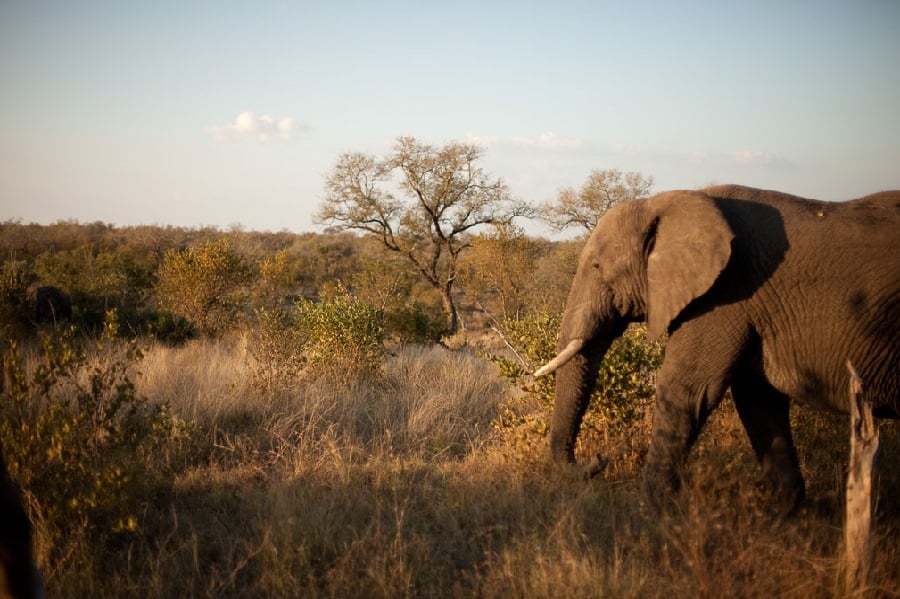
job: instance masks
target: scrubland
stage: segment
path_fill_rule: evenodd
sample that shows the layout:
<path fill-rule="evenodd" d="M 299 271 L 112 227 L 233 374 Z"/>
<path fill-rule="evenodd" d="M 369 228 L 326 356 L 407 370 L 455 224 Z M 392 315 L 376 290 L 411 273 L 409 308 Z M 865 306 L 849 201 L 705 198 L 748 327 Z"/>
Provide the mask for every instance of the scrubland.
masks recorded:
<path fill-rule="evenodd" d="M 35 531 L 35 553 L 52 597 L 843 597 L 841 577 L 844 480 L 849 441 L 849 418 L 796 407 L 792 415 L 809 498 L 801 512 L 785 521 L 774 517 L 757 485 L 760 471 L 734 409 L 727 400 L 712 416 L 690 457 L 684 489 L 665 518 L 652 517 L 641 505 L 640 474 L 649 439 L 654 374 L 664 349 L 631 330 L 610 350 L 598 375 L 599 390 L 579 438 L 578 458 L 585 463 L 599 454 L 607 467 L 591 481 L 547 463 L 547 432 L 553 392 L 551 379 L 532 380 L 525 373 L 551 356 L 580 243 L 530 239 L 511 230 L 475 236 L 460 265 L 458 304 L 469 332 L 467 342 L 440 346 L 445 318 L 440 297 L 398 257 L 380 250 L 371 238 L 332 233 L 304 235 L 59 223 L 49 227 L 0 222 L 0 358 L 0 439 L 11 474 L 20 485 Z M 898 597 L 900 590 L 900 426 L 883 421 L 875 503 L 875 560 L 864 596 Z M 33 280 L 67 290 L 74 308 L 67 332 L 34 321 L 26 290 Z M 486 334 L 504 330 L 506 344 Z"/>
<path fill-rule="evenodd" d="M 709 422 L 690 460 L 686 487 L 667 518 L 654 519 L 641 507 L 640 470 L 649 435 L 649 409 L 626 430 L 585 432 L 579 452 L 582 460 L 598 451 L 609 463 L 602 475 L 588 481 L 546 462 L 546 439 L 533 427 L 501 421 L 512 410 L 546 420 L 546 409 L 499 377 L 495 366 L 471 350 L 415 345 L 394 347 L 377 373 L 339 372 L 262 387 L 255 380 L 246 336 L 194 340 L 177 347 L 155 344 L 144 347 L 142 359 L 128 365 L 135 395 L 166 406 L 176 425 L 157 435 L 151 451 L 134 452 L 129 459 L 141 462 L 123 488 L 129 525 L 116 527 L 98 511 L 83 511 L 63 528 L 36 509 L 37 559 L 46 576 L 49 597 L 827 597 L 841 595 L 842 498 L 848 434 L 847 419 L 796 408 L 797 438 L 810 497 L 801 513 L 785 521 L 772 517 L 757 486 L 758 468 L 734 410 L 726 401 Z M 900 429 L 883 422 L 875 517 L 876 557 L 866 596 L 897 596 L 900 582 Z M 113 346 L 89 353 L 82 368 L 93 373 Z M 52 505 L 53 497 L 28 495 L 34 507 Z M 39 353 L 24 352 L 24 361 L 40 361 Z"/>

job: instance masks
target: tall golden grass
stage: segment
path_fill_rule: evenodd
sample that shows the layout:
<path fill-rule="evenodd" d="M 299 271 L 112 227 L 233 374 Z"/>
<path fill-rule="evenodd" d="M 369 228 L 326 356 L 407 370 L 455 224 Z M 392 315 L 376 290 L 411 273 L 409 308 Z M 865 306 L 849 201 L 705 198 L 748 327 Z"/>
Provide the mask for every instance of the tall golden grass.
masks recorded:
<path fill-rule="evenodd" d="M 590 450 L 619 458 L 603 476 L 587 481 L 547 464 L 543 442 L 524 443 L 491 426 L 512 391 L 496 374 L 492 365 L 470 352 L 415 346 L 397 348 L 379 376 L 323 378 L 263 391 L 253 385 L 246 340 L 239 338 L 195 341 L 179 348 L 153 346 L 139 364 L 138 393 L 166 402 L 191 431 L 148 460 L 165 475 L 140 507 L 138 528 L 102 551 L 75 545 L 65 565 L 48 573 L 48 595 L 58 597 L 829 597 L 840 595 L 843 470 L 848 436 L 846 419 L 797 410 L 798 438 L 810 499 L 803 511 L 786 522 L 772 517 L 755 484 L 758 470 L 732 406 L 724 405 L 712 418 L 690 460 L 688 481 L 672 515 L 658 522 L 641 509 L 639 481 L 645 434 L 624 449 L 620 439 L 591 438 L 597 446 L 579 448 L 584 459 Z M 883 424 L 876 516 L 876 559 L 868 592 L 874 596 L 898 596 L 900 582 L 900 433 L 895 424 Z"/>

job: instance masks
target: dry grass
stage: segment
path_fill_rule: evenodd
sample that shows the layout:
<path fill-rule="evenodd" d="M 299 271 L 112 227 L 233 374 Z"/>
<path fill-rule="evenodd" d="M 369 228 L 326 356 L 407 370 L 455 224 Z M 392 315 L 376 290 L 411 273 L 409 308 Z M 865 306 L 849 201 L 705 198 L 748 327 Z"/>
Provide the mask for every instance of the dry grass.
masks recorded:
<path fill-rule="evenodd" d="M 521 445 L 497 435 L 490 425 L 509 391 L 486 362 L 464 351 L 416 347 L 399 348 L 378 379 L 316 380 L 263 395 L 249 383 L 246 344 L 237 340 L 196 342 L 181 348 L 152 347 L 141 364 L 140 393 L 172 402 L 173 412 L 194 426 L 191 440 L 158 457 L 160 470 L 173 474 L 143 506 L 141 528 L 98 557 L 82 556 L 74 567 L 48 581 L 50 596 L 265 597 L 820 597 L 839 596 L 842 477 L 846 422 L 802 414 L 798 435 L 811 498 L 808 509 L 787 523 L 772 520 L 754 485 L 757 469 L 732 407 L 717 411 L 690 462 L 690 480 L 673 515 L 663 523 L 650 520 L 639 505 L 640 452 L 628 453 L 614 440 L 599 451 L 625 456 L 607 476 L 585 481 L 545 464 L 543 445 Z M 883 426 L 877 520 L 878 547 L 871 595 L 898 596 L 900 553 L 900 434 L 895 424 Z"/>

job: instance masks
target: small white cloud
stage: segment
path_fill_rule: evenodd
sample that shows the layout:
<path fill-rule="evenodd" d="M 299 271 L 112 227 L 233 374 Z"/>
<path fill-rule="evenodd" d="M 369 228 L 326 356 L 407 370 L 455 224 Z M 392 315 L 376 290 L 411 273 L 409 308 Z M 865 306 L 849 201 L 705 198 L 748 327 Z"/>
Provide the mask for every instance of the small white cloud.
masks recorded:
<path fill-rule="evenodd" d="M 291 135 L 296 130 L 297 126 L 295 119 L 288 117 L 283 117 L 277 121 L 276 128 L 281 135 Z"/>
<path fill-rule="evenodd" d="M 484 136 L 480 136 L 470 133 L 466 134 L 466 143 L 479 146 L 486 147 L 497 144 L 500 140 L 500 139 L 496 137 Z"/>
<path fill-rule="evenodd" d="M 261 142 L 265 142 L 271 139 L 290 140 L 309 129 L 308 125 L 297 122 L 293 117 L 283 117 L 276 119 L 267 114 L 259 116 L 252 112 L 246 111 L 238 114 L 233 123 L 224 125 L 207 127 L 203 130 L 216 141 L 239 140 L 253 140 Z"/>
<path fill-rule="evenodd" d="M 529 137 L 516 137 L 512 139 L 516 145 L 546 149 L 568 149 L 577 148 L 582 145 L 582 140 L 578 138 L 564 138 L 559 136 L 552 132 L 546 132 L 535 138 Z"/>

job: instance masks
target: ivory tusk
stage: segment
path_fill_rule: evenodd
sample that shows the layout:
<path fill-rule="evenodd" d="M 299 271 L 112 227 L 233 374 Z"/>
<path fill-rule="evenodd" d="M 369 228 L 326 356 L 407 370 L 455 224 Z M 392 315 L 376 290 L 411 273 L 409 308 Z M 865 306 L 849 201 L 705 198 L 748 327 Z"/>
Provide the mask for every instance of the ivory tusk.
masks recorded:
<path fill-rule="evenodd" d="M 569 342 L 569 344 L 555 357 L 549 362 L 534 372 L 533 376 L 538 377 L 544 376 L 553 372 L 565 364 L 576 354 L 580 351 L 584 344 L 584 339 L 576 338 Z"/>

